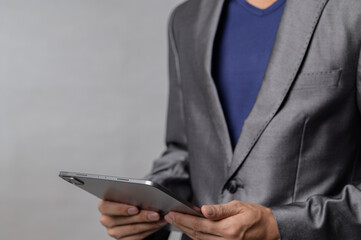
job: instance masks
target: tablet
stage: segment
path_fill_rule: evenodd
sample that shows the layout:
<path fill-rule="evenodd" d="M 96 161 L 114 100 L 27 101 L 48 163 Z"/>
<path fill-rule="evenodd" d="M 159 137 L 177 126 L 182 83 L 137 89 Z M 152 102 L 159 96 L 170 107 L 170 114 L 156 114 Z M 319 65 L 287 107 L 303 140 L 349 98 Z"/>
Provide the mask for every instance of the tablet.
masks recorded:
<path fill-rule="evenodd" d="M 141 209 L 149 210 L 159 212 L 160 215 L 165 215 L 170 211 L 174 211 L 178 212 L 203 217 L 199 208 L 179 197 L 160 185 L 151 181 L 110 176 L 91 174 L 70 172 L 60 171 L 59 177 L 76 186 L 104 200 L 122 203 L 136 206 Z"/>

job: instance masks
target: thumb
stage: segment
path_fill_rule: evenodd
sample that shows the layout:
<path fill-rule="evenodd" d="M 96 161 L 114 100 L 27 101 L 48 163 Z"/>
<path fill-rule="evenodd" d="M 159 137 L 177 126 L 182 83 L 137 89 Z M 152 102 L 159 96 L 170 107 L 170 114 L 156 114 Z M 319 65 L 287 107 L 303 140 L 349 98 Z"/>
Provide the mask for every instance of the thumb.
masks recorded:
<path fill-rule="evenodd" d="M 203 205 L 201 209 L 203 215 L 208 219 L 215 220 L 219 220 L 238 214 L 240 206 L 239 205 L 240 202 L 236 201 L 233 201 L 226 204 L 218 205 Z"/>

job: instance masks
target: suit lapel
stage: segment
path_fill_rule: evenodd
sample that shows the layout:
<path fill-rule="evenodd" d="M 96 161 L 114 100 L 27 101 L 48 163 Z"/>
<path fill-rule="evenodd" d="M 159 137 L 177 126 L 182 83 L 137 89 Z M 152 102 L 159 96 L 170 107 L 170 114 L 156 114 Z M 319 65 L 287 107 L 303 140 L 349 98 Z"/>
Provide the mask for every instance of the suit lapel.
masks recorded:
<path fill-rule="evenodd" d="M 300 67 L 314 31 L 323 9 L 328 0 L 287 0 L 283 14 L 279 26 L 276 38 L 268 64 L 259 94 L 252 110 L 245 122 L 239 139 L 234 152 L 232 163 L 228 171 L 230 178 L 234 175 L 245 160 L 262 133 L 279 109 L 291 86 Z"/>
<path fill-rule="evenodd" d="M 233 152 L 227 125 L 214 81 L 211 74 L 212 58 L 214 42 L 215 37 L 225 0 L 224 0 L 200 1 L 199 11 L 203 14 L 199 14 L 196 22 L 194 31 L 195 33 L 195 39 L 197 39 L 197 47 L 195 57 L 196 69 L 200 70 L 200 76 L 199 81 L 196 81 L 200 86 L 203 92 L 207 109 L 215 131 L 219 139 L 215 139 L 220 151 L 225 159 L 220 159 L 220 161 L 225 161 L 225 170 L 230 166 L 226 166 L 226 164 L 232 161 Z"/>

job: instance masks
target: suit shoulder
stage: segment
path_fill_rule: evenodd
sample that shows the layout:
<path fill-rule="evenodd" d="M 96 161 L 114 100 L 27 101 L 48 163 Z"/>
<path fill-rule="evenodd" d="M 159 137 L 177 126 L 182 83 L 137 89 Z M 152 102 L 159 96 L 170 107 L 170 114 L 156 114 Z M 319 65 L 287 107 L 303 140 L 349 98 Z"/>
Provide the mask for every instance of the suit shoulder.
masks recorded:
<path fill-rule="evenodd" d="M 173 30 L 172 31 L 176 38 L 179 34 L 188 28 L 194 22 L 197 17 L 198 13 L 198 9 L 200 8 L 200 2 L 203 0 L 187 0 L 176 6 L 172 12 L 169 19 L 169 30 Z"/>
<path fill-rule="evenodd" d="M 200 4 L 201 0 L 187 0 L 177 5 L 173 11 L 174 13 L 178 15 L 179 14 L 185 13 L 191 9 L 195 7 L 195 6 Z"/>
<path fill-rule="evenodd" d="M 361 21 L 361 0 L 329 0 L 326 6 L 325 11 L 325 15 L 326 15 L 328 19 L 332 19 L 336 22 L 340 22 L 347 26 L 349 30 L 355 31 L 355 33 L 361 33 L 360 29 Z"/>
<path fill-rule="evenodd" d="M 345 12 L 353 14 L 360 16 L 361 8 L 361 0 L 329 0 L 327 4 L 328 5 L 336 9 L 341 12 Z"/>

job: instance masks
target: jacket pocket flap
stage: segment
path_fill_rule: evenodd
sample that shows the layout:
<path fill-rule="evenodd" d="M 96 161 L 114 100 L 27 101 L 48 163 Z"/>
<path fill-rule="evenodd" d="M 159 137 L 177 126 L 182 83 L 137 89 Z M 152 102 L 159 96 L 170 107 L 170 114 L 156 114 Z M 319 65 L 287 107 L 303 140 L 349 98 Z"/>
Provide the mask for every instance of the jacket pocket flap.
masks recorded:
<path fill-rule="evenodd" d="M 336 70 L 317 72 L 308 72 L 300 73 L 297 77 L 293 87 L 293 89 L 304 89 L 322 87 L 334 87 L 338 86 L 342 71 L 342 69 L 336 69 Z"/>

